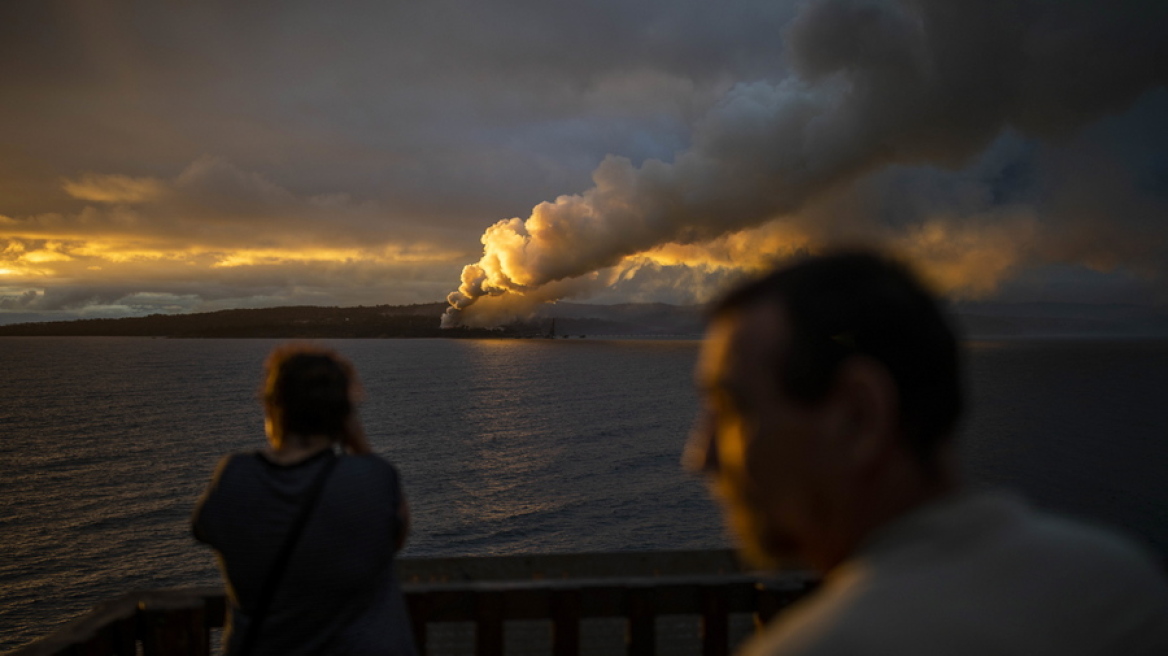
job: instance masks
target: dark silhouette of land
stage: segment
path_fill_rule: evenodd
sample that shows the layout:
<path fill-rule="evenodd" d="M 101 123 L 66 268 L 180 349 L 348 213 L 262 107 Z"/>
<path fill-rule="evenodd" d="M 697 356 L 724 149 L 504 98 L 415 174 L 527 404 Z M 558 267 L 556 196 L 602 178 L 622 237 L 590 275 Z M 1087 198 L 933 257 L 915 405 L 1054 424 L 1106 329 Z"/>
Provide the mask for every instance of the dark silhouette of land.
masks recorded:
<path fill-rule="evenodd" d="M 529 319 L 493 329 L 474 328 L 440 329 L 440 319 L 448 304 L 437 302 L 425 304 L 342 307 L 295 306 L 258 309 L 240 309 L 188 314 L 155 314 L 138 318 L 86 319 L 0 325 L 0 336 L 138 336 L 192 338 L 279 338 L 283 339 L 362 338 L 497 338 L 542 337 L 576 338 L 585 335 L 599 337 L 698 337 L 703 331 L 703 306 L 650 303 L 595 305 L 562 302 L 540 306 Z M 1168 338 L 1168 308 L 1155 306 L 1036 303 L 1028 304 L 969 302 L 955 304 L 951 308 L 965 338 L 1016 338 L 1073 337 Z"/>
<path fill-rule="evenodd" d="M 0 326 L 0 336 L 147 336 L 189 338 L 361 338 L 486 337 L 517 336 L 515 329 L 488 330 L 484 329 L 440 329 L 439 324 L 446 303 L 430 303 L 421 305 L 336 307 L 299 306 L 255 309 L 239 309 L 202 313 L 165 315 L 159 314 L 133 318 L 93 319 L 15 324 Z"/>
<path fill-rule="evenodd" d="M 579 337 L 583 335 L 624 336 L 699 335 L 702 329 L 701 310 L 696 306 L 676 306 L 664 304 L 628 304 L 603 306 L 563 303 L 546 306 L 529 319 L 492 329 L 478 328 L 440 329 L 440 319 L 448 304 L 436 302 L 427 304 L 342 307 L 297 306 L 257 309 L 239 309 L 187 314 L 160 314 L 131 318 L 85 319 L 0 325 L 0 336 L 118 336 L 196 338 L 279 338 L 283 339 L 364 338 L 500 338 L 547 337 L 551 333 L 560 338 Z"/>

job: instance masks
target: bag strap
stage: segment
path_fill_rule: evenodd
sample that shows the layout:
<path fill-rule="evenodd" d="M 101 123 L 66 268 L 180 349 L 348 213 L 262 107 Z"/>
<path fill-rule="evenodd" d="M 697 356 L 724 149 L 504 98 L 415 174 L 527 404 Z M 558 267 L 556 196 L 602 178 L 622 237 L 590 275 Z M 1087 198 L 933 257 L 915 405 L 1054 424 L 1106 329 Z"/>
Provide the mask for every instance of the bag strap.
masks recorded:
<path fill-rule="evenodd" d="M 239 652 L 240 656 L 248 655 L 253 649 L 270 606 L 298 540 L 310 517 L 328 477 L 340 458 L 334 455 L 324 465 L 315 478 L 307 494 L 306 500 L 287 535 L 285 541 L 271 566 L 262 586 L 254 612 L 250 614 L 250 620 Z"/>

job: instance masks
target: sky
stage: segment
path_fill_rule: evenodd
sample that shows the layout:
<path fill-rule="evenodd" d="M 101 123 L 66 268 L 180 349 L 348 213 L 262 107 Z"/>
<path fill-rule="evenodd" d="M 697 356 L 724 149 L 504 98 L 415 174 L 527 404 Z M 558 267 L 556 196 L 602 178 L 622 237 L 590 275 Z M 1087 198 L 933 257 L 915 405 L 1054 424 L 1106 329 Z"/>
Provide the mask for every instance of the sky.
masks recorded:
<path fill-rule="evenodd" d="M 1168 2 L 1061 0 L 922 0 L 489 2 L 441 1 L 12 0 L 0 4 L 0 323 L 290 305 L 361 305 L 453 302 L 449 323 L 487 324 L 523 314 L 542 301 L 704 303 L 736 280 L 801 255 L 846 246 L 880 247 L 914 264 L 937 289 L 955 299 L 1168 305 Z"/>

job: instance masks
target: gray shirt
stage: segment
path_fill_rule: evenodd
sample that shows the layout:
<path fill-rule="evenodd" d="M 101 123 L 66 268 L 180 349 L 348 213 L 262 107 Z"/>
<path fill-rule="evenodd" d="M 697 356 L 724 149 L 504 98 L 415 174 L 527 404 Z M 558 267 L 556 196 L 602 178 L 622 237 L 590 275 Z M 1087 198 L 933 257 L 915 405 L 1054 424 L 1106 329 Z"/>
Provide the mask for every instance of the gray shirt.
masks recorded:
<path fill-rule="evenodd" d="M 742 652 L 747 656 L 912 655 L 1058 654 L 1063 656 L 1168 655 L 1168 585 L 1159 564 L 1139 547 L 1109 533 L 1034 511 L 1019 499 L 999 493 L 959 494 L 917 510 L 878 531 L 855 556 L 829 573 L 819 591 L 783 614 Z"/>
<path fill-rule="evenodd" d="M 402 499 L 398 475 L 393 465 L 376 455 L 336 455 L 330 450 L 303 461 L 289 466 L 276 465 L 258 453 L 234 454 L 223 459 L 193 514 L 194 537 L 216 549 L 226 581 L 229 605 L 228 626 L 224 639 L 228 654 L 238 649 L 248 622 L 247 609 L 254 609 L 263 582 L 301 508 L 314 479 L 328 459 L 339 458 L 302 533 L 268 611 L 253 655 L 343 654 L 362 655 L 415 654 L 404 598 L 396 579 L 393 564 L 396 537 L 402 529 L 398 512 Z"/>

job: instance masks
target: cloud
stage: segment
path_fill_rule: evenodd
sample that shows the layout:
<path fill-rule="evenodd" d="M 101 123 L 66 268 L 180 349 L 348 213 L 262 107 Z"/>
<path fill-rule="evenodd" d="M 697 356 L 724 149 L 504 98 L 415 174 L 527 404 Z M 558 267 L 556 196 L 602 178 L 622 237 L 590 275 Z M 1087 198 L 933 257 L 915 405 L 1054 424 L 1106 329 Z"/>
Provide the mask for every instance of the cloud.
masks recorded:
<path fill-rule="evenodd" d="M 164 190 L 162 182 L 152 178 L 134 178 L 123 175 L 99 175 L 90 173 L 75 181 L 66 181 L 62 188 L 71 196 L 78 199 L 103 203 L 137 203 L 154 199 L 161 195 Z"/>
<path fill-rule="evenodd" d="M 670 244 L 697 244 L 777 219 L 790 220 L 815 237 L 814 248 L 860 236 L 878 236 L 925 261 L 947 288 L 985 294 L 1013 267 L 1026 248 L 1011 248 L 1009 234 L 1020 229 L 996 227 L 978 217 L 920 217 L 896 235 L 885 235 L 888 226 L 860 220 L 853 214 L 829 211 L 832 194 L 843 196 L 867 175 L 893 165 L 960 169 L 1009 130 L 1042 145 L 1070 137 L 1086 125 L 1123 108 L 1168 81 L 1168 59 L 1162 35 L 1168 24 L 1168 11 L 1142 3 L 979 2 L 913 3 L 848 0 L 823 0 L 808 4 L 786 29 L 787 55 L 795 76 L 736 84 L 697 124 L 690 147 L 668 162 L 650 158 L 638 166 L 626 158 L 608 157 L 594 170 L 592 188 L 537 205 L 528 217 L 499 221 L 483 232 L 484 256 L 464 269 L 458 291 L 451 294 L 447 325 L 458 323 L 479 298 L 509 294 L 527 297 L 544 285 L 614 266 L 626 258 Z M 1080 242 L 1089 252 L 1076 253 L 1067 239 L 1045 239 L 1047 247 L 1033 250 L 1051 259 L 1108 260 L 1108 247 L 1093 238 Z M 1099 222 L 1065 211 L 1056 214 L 1071 234 L 1095 234 Z M 1061 186 L 1046 192 L 1045 206 L 1069 193 Z M 1122 211 L 1120 198 L 1099 199 L 1113 212 Z M 801 213 L 818 217 L 817 225 L 809 225 Z M 1131 236 L 1121 230 L 1114 247 Z"/>
<path fill-rule="evenodd" d="M 70 212 L 54 212 L 16 218 L 0 215 L 0 228 L 11 237 L 50 239 L 61 241 L 83 239 L 172 245 L 180 249 L 300 248 L 305 245 L 367 247 L 392 243 L 415 243 L 415 256 L 424 251 L 444 250 L 448 256 L 458 248 L 433 248 L 437 243 L 451 241 L 446 230 L 409 221 L 409 217 L 370 200 L 358 201 L 346 192 L 328 192 L 311 195 L 297 194 L 277 184 L 258 172 L 245 170 L 221 157 L 201 156 L 170 178 L 133 179 L 120 174 L 87 173 L 75 181 L 67 181 L 62 185 L 72 196 L 97 202 Z M 412 249 L 403 245 L 398 247 L 403 253 Z"/>
<path fill-rule="evenodd" d="M 1076 267 L 1127 285 L 1142 298 L 1163 298 L 1163 199 L 1168 185 L 1164 90 L 1168 4 L 1146 2 L 813 0 L 732 0 L 724 4 L 602 0 L 585 4 L 441 0 L 430 2 L 145 3 L 144 1 L 0 3 L 0 241 L 26 250 L 0 257 L 0 285 L 12 299 L 28 290 L 93 289 L 101 310 L 259 303 L 438 300 L 457 284 L 463 264 L 482 265 L 467 279 L 481 291 L 509 291 L 479 304 L 522 314 L 525 305 L 561 294 L 606 301 L 706 299 L 731 281 L 787 256 L 845 241 L 882 244 L 934 265 L 942 285 L 963 296 L 1036 288 Z M 512 216 L 495 234 L 507 250 L 481 244 L 485 229 Z"/>
<path fill-rule="evenodd" d="M 424 212 L 428 220 L 459 227 L 530 206 L 533 199 L 586 185 L 589 172 L 607 152 L 623 152 L 635 158 L 667 155 L 687 138 L 688 122 L 734 78 L 751 74 L 782 51 L 775 35 L 792 10 L 772 2 L 741 2 L 734 10 L 659 1 L 590 3 L 588 7 L 521 2 L 408 4 L 369 2 L 265 4 L 249 8 L 219 1 L 166 7 L 120 0 L 89 6 L 50 0 L 35 6 L 12 2 L 0 6 L 0 72 L 5 80 L 0 125 L 12 126 L 8 144 L 71 181 L 85 171 L 113 172 L 133 178 L 162 177 L 208 152 L 250 171 L 263 171 L 277 185 L 303 195 L 339 190 Z M 0 213 L 19 213 L 0 199 Z"/>
<path fill-rule="evenodd" d="M 38 296 L 5 297 L 0 309 L 112 316 L 278 304 L 364 304 L 429 302 L 441 297 L 444 284 L 469 249 L 457 247 L 444 230 L 404 224 L 374 202 L 354 200 L 348 193 L 295 194 L 256 172 L 245 170 L 219 157 L 202 156 L 171 177 L 137 180 L 118 174 L 89 173 L 65 184 L 71 195 L 96 202 L 71 213 L 38 215 L 24 218 L 0 217 L 0 284 L 9 289 L 23 285 L 44 290 Z"/>
<path fill-rule="evenodd" d="M 38 290 L 27 290 L 17 295 L 0 295 L 0 310 L 15 310 L 28 308 L 36 302 L 40 296 Z"/>

